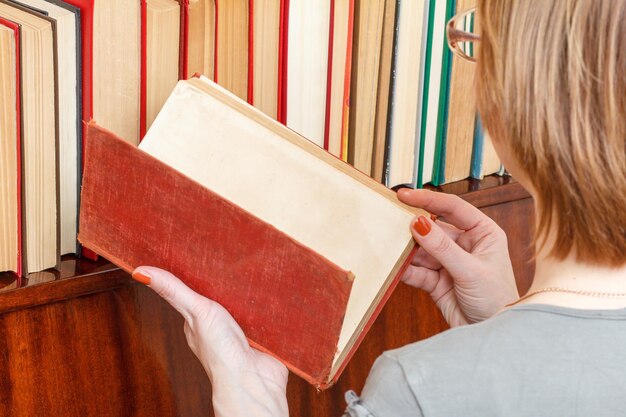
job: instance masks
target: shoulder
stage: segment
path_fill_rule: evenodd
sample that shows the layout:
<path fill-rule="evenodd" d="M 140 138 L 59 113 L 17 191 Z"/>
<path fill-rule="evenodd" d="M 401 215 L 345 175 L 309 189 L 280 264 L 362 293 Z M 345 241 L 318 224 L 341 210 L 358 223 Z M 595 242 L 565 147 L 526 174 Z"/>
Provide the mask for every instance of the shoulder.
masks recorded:
<path fill-rule="evenodd" d="M 578 398 L 578 405 L 592 407 L 598 403 L 597 398 L 606 398 L 607 404 L 619 404 L 621 410 L 624 396 L 615 397 L 616 387 L 626 386 L 626 352 L 622 347 L 626 342 L 626 309 L 617 311 L 586 311 L 546 306 L 517 306 L 481 323 L 455 328 L 423 341 L 385 352 L 376 361 L 363 392 L 363 403 L 375 411 L 382 410 L 374 416 L 401 415 L 459 415 L 474 416 L 497 415 L 519 415 L 520 410 L 552 410 L 556 405 L 554 399 Z M 593 415 L 574 412 L 567 415 Z"/>
<path fill-rule="evenodd" d="M 420 399 L 431 397 L 430 392 L 427 396 L 420 390 L 422 386 L 431 387 L 436 380 L 440 380 L 450 388 L 450 378 L 462 380 L 463 366 L 469 357 L 475 355 L 482 342 L 493 335 L 499 327 L 506 328 L 509 320 L 506 316 L 503 324 L 502 319 L 497 317 L 482 323 L 455 328 L 423 341 L 407 345 L 401 348 L 384 352 L 376 361 L 371 370 L 361 396 L 362 403 L 374 416 L 381 417 L 389 415 L 400 416 L 422 416 Z"/>
<path fill-rule="evenodd" d="M 452 406 L 448 411 L 453 412 L 459 411 L 452 404 L 466 404 L 484 401 L 488 402 L 490 397 L 490 387 L 494 387 L 495 379 L 515 373 L 516 360 L 528 347 L 522 339 L 533 326 L 532 322 L 537 319 L 533 313 L 529 314 L 512 311 L 507 311 L 481 323 L 454 328 L 423 341 L 407 345 L 401 348 L 384 352 L 378 359 L 372 369 L 363 397 L 372 399 L 372 408 L 390 407 L 389 402 L 396 402 L 399 394 L 408 408 L 409 404 L 420 413 L 412 415 L 426 415 L 434 408 L 439 410 L 446 403 Z M 472 389 L 473 385 L 480 389 Z"/>

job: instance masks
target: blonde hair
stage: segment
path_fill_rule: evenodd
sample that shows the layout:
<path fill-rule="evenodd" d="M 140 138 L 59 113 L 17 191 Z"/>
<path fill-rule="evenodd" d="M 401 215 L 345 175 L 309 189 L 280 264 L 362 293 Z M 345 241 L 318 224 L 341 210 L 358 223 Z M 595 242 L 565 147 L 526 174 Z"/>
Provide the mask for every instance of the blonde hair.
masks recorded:
<path fill-rule="evenodd" d="M 481 29 L 481 38 L 477 59 L 477 105 L 485 126 L 494 141 L 506 148 L 527 175 L 536 192 L 537 222 L 537 240 L 541 246 L 545 246 L 549 231 L 555 232 L 549 250 L 551 254 L 560 260 L 573 253 L 579 262 L 616 267 L 626 264 L 626 0 L 478 0 L 477 11 Z"/>

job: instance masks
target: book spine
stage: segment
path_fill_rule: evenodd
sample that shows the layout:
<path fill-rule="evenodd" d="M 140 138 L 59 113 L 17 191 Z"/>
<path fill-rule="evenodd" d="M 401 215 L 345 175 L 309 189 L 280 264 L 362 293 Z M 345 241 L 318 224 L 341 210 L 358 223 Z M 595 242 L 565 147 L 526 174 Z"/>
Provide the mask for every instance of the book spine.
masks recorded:
<path fill-rule="evenodd" d="M 325 116 L 324 129 L 323 148 L 328 151 L 329 148 L 330 117 L 331 109 L 332 78 L 333 53 L 334 41 L 334 31 L 335 9 L 335 0 L 330 0 L 330 11 L 329 30 L 328 53 L 327 73 L 326 94 L 326 101 Z"/>
<path fill-rule="evenodd" d="M 441 75 L 438 120 L 437 127 L 435 156 L 432 177 L 432 185 L 439 186 L 445 182 L 444 175 L 445 166 L 446 144 L 448 117 L 451 69 L 452 65 L 451 58 L 451 51 L 444 45 L 442 71 Z M 454 14 L 456 4 L 456 0 L 448 0 L 446 10 L 446 23 Z"/>
<path fill-rule="evenodd" d="M 428 111 L 429 85 L 432 56 L 432 45 L 434 21 L 435 9 L 435 0 L 430 0 L 428 7 L 428 20 L 426 44 L 426 49 L 424 57 L 424 76 L 422 100 L 422 110 L 420 132 L 420 136 L 422 139 L 420 142 L 418 157 L 418 163 L 419 161 L 416 183 L 416 188 L 423 188 L 423 173 L 424 165 L 425 139 Z"/>
<path fill-rule="evenodd" d="M 17 173 L 16 177 L 17 194 L 16 198 L 17 204 L 17 243 L 17 251 L 16 268 L 15 273 L 20 280 L 25 270 L 25 259 L 23 256 L 25 246 L 23 240 L 24 233 L 22 220 L 24 215 L 23 210 L 23 186 L 22 182 L 23 174 L 23 162 L 22 157 L 23 153 L 22 134 L 23 129 L 22 112 L 21 87 L 21 33 L 20 26 L 13 22 L 0 17 L 0 24 L 13 30 L 15 38 L 16 90 L 15 92 L 16 96 L 16 135 L 15 139 L 16 147 L 16 163 Z"/>
<path fill-rule="evenodd" d="M 180 35 L 179 44 L 179 79 L 188 79 L 188 50 L 189 28 L 189 0 L 180 0 L 180 26 L 179 31 Z"/>
<path fill-rule="evenodd" d="M 350 0 L 349 8 L 348 39 L 346 53 L 346 64 L 344 78 L 343 110 L 342 119 L 341 144 L 340 160 L 341 159 L 347 163 L 348 158 L 349 132 L 351 85 L 353 43 L 354 33 L 354 14 L 355 10 L 354 5 L 354 0 Z"/>
<path fill-rule="evenodd" d="M 254 33 L 254 0 L 249 0 L 248 5 L 248 81 L 247 100 L 249 104 L 254 105 L 254 40 L 255 42 Z"/>
<path fill-rule="evenodd" d="M 287 115 L 287 89 L 288 79 L 287 75 L 288 63 L 288 34 L 289 12 L 289 0 L 281 0 L 280 21 L 279 50 L 278 91 L 278 99 L 277 120 L 286 125 Z"/>
<path fill-rule="evenodd" d="M 147 0 L 141 0 L 140 7 L 141 24 L 140 33 L 140 43 L 141 47 L 140 56 L 140 140 L 141 141 L 145 135 L 147 126 L 146 114 L 147 112 Z M 181 12 L 183 6 L 181 2 Z"/>
<path fill-rule="evenodd" d="M 384 151 L 384 162 L 382 179 L 382 183 L 389 187 L 390 187 L 390 177 L 392 142 L 392 136 L 393 128 L 392 123 L 394 111 L 397 111 L 395 104 L 396 77 L 398 50 L 398 44 L 401 0 L 397 0 L 394 21 L 394 35 L 392 53 L 391 64 L 389 93 L 388 110 L 386 132 L 386 141 Z"/>
<path fill-rule="evenodd" d="M 220 25 L 219 18 L 219 0 L 215 0 L 214 17 L 215 15 L 214 21 L 215 25 L 214 30 L 214 76 L 213 80 L 215 83 L 219 83 L 218 79 L 218 63 L 219 33 L 219 23 Z"/>
<path fill-rule="evenodd" d="M 476 179 L 482 179 L 483 145 L 484 137 L 483 135 L 482 124 L 480 116 L 477 114 L 475 119 L 475 123 L 473 144 L 471 162 L 470 177 Z"/>

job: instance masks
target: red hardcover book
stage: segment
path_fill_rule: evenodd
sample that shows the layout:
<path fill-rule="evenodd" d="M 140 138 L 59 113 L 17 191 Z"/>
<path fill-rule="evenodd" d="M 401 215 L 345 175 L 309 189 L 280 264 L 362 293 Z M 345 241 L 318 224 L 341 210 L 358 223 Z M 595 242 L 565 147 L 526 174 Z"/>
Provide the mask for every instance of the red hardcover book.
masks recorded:
<path fill-rule="evenodd" d="M 12 30 L 14 34 L 15 46 L 15 65 L 16 87 L 15 95 L 16 117 L 16 131 L 15 144 L 17 172 L 17 185 L 16 183 L 17 194 L 16 198 L 17 204 L 17 242 L 14 243 L 17 245 L 17 251 L 16 270 L 12 271 L 20 278 L 23 274 L 24 267 L 23 258 L 22 220 L 23 216 L 22 194 L 23 190 L 22 185 L 22 155 L 21 132 L 22 127 L 21 108 L 21 81 L 20 77 L 21 69 L 21 50 L 20 27 L 17 23 L 11 21 L 0 17 L 0 24 Z"/>
<path fill-rule="evenodd" d="M 147 116 L 147 0 L 141 0 L 140 5 L 141 9 L 140 13 L 141 19 L 140 46 L 141 44 L 140 59 L 141 70 L 140 77 L 140 140 L 142 140 L 146 132 Z M 181 5 L 181 12 L 182 10 L 182 3 Z"/>
<path fill-rule="evenodd" d="M 140 265 L 154 265 L 170 270 L 198 292 L 223 304 L 240 324 L 252 345 L 278 358 L 295 373 L 322 389 L 335 382 L 408 264 L 415 246 L 408 225 L 418 211 L 399 202 L 393 192 L 203 77 L 180 81 L 138 149 L 93 124 L 88 131 L 85 172 L 82 191 L 79 240 L 128 271 Z"/>
<path fill-rule="evenodd" d="M 288 79 L 287 74 L 288 52 L 288 37 L 289 15 L 289 0 L 281 0 L 280 23 L 279 46 L 279 67 L 278 74 L 279 78 L 278 83 L 278 103 L 277 120 L 286 125 L 287 117 L 287 91 Z"/>
<path fill-rule="evenodd" d="M 179 79 L 188 79 L 188 62 L 189 50 L 188 46 L 189 32 L 189 0 L 180 0 L 180 44 L 179 53 L 180 57 L 179 62 Z"/>

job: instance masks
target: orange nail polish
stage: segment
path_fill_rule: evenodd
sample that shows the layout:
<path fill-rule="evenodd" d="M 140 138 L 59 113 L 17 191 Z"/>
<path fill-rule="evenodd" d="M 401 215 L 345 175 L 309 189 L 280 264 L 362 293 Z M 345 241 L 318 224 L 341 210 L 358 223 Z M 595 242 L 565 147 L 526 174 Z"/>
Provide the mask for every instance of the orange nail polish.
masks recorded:
<path fill-rule="evenodd" d="M 132 274 L 132 278 L 138 282 L 139 282 L 146 285 L 150 285 L 151 282 L 151 278 L 148 276 L 139 272 L 135 272 Z"/>
<path fill-rule="evenodd" d="M 413 225 L 414 230 L 420 235 L 422 236 L 426 236 L 431 230 L 431 226 L 427 219 L 423 216 L 420 216 L 416 222 Z"/>

